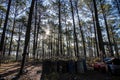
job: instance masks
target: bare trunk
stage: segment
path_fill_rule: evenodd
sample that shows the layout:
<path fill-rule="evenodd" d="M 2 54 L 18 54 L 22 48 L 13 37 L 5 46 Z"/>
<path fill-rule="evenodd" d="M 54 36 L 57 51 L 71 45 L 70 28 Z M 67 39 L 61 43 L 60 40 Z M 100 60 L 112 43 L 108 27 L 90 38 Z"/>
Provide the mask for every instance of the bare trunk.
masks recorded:
<path fill-rule="evenodd" d="M 97 34 L 96 30 L 95 21 L 94 17 L 93 10 L 91 10 L 92 14 L 93 22 L 94 29 L 95 39 L 95 44 L 97 53 L 97 57 L 99 57 L 99 52 L 98 47 L 99 49 L 98 45 Z"/>
<path fill-rule="evenodd" d="M 86 60 L 86 52 L 85 41 L 83 32 L 82 27 L 80 21 L 81 23 L 79 16 L 77 4 L 76 2 L 76 10 L 78 19 L 80 32 L 81 34 L 82 39 L 82 43 L 84 51 L 84 56 Z"/>
<path fill-rule="evenodd" d="M 104 20 L 106 28 L 108 40 L 109 45 L 109 49 L 111 56 L 114 56 L 112 47 L 110 38 L 108 26 L 106 16 L 104 12 L 105 12 L 102 6 L 101 0 L 100 2 L 101 8 Z"/>
<path fill-rule="evenodd" d="M 4 45 L 5 34 L 7 25 L 8 18 L 10 9 L 11 3 L 12 0 L 9 0 L 9 1 L 6 14 L 5 21 L 2 34 L 1 38 L 0 47 L 0 54 L 1 56 L 2 52 Z"/>
<path fill-rule="evenodd" d="M 13 23 L 12 32 L 10 42 L 10 44 L 8 56 L 12 55 L 11 54 L 11 50 L 13 37 L 15 26 L 16 21 L 15 23 L 16 19 L 16 13 L 14 19 Z M 16 12 L 16 11 L 15 10 L 15 12 Z"/>
<path fill-rule="evenodd" d="M 35 59 L 36 49 L 37 48 L 36 43 L 36 33 L 37 21 L 37 0 L 36 0 L 35 11 L 35 24 L 34 31 L 34 35 L 33 48 L 33 59 Z"/>
<path fill-rule="evenodd" d="M 16 55 L 16 62 L 18 59 L 19 48 L 20 44 L 21 36 L 22 28 L 21 30 L 22 26 L 19 26 L 19 35 L 17 48 Z"/>
<path fill-rule="evenodd" d="M 25 37 L 25 41 L 23 53 L 22 56 L 23 54 L 23 60 L 22 58 L 21 66 L 20 70 L 19 75 L 23 74 L 23 70 L 24 68 L 25 62 L 27 51 L 28 44 L 30 40 L 30 35 L 31 25 L 32 17 L 34 6 L 35 0 L 32 0 L 31 4 L 30 11 L 28 19 L 28 23 Z"/>
<path fill-rule="evenodd" d="M 76 31 L 76 30 L 75 26 L 76 28 L 75 24 L 74 15 L 73 7 L 72 0 L 70 0 L 71 5 L 71 9 L 72 17 L 73 25 L 74 37 L 74 47 L 75 55 L 78 59 L 80 56 L 79 55 L 78 42 Z"/>
<path fill-rule="evenodd" d="M 61 30 L 62 32 L 61 20 L 61 0 L 59 0 L 59 35 L 58 33 L 59 37 L 58 42 L 59 42 L 60 50 L 60 55 L 63 55 L 62 50 L 62 34 Z"/>
<path fill-rule="evenodd" d="M 105 51 L 104 47 L 102 34 L 101 29 L 99 23 L 98 17 L 98 13 L 96 4 L 96 0 L 93 0 L 94 8 L 95 16 L 96 26 L 98 38 L 99 48 L 100 54 L 103 59 L 106 55 L 105 56 Z"/>

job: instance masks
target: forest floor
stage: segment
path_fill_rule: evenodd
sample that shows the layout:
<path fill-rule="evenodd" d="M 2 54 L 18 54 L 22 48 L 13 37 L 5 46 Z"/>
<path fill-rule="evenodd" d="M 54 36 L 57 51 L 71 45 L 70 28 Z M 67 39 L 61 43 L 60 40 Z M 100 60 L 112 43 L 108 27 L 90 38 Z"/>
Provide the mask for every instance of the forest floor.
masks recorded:
<path fill-rule="evenodd" d="M 42 68 L 41 62 L 40 64 L 29 63 L 31 62 L 27 63 L 26 62 L 25 69 L 23 75 L 19 77 L 19 79 L 18 78 L 18 77 L 15 76 L 19 73 L 20 65 L 20 63 L 16 62 L 12 63 L 2 64 L 0 67 L 0 80 L 36 80 L 40 80 Z"/>
<path fill-rule="evenodd" d="M 52 73 L 43 77 L 46 77 L 43 79 L 41 79 L 42 71 L 42 67 L 41 63 L 36 63 L 38 64 L 32 63 L 26 63 L 25 67 L 25 71 L 23 75 L 18 78 L 20 79 L 16 78 L 17 73 L 18 74 L 20 67 L 20 63 L 16 62 L 15 62 L 13 63 L 2 64 L 0 67 L 0 80 L 41 80 L 39 79 L 44 80 L 120 80 L 120 76 L 113 76 L 109 75 L 106 73 L 95 71 L 91 70 L 93 69 L 87 71 L 87 72 L 81 74 L 77 74 L 61 73 L 57 74 L 59 73 Z M 2 79 L 3 78 L 5 79 Z"/>
<path fill-rule="evenodd" d="M 88 72 L 78 74 L 74 74 L 64 73 L 65 74 L 61 73 L 62 74 L 53 73 L 45 76 L 44 79 L 41 80 L 120 80 L 120 76 L 113 76 L 106 73 L 96 71 L 90 70 L 86 71 Z M 55 76 L 56 75 L 58 76 Z"/>

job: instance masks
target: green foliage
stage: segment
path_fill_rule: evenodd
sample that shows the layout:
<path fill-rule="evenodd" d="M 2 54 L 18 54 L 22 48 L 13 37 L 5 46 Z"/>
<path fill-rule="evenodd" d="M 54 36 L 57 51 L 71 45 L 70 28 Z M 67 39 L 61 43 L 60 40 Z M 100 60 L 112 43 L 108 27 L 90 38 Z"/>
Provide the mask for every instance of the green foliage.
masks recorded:
<path fill-rule="evenodd" d="M 59 32 L 59 24 L 58 20 L 59 20 L 58 16 L 59 11 L 58 6 L 58 0 L 37 0 L 37 28 L 38 26 L 40 27 L 38 31 L 38 45 L 37 43 L 38 48 L 37 48 L 40 52 L 41 53 L 37 56 L 41 55 L 42 57 L 42 51 L 44 48 L 45 54 L 45 55 L 49 56 L 49 51 L 51 51 L 51 53 L 56 54 L 58 49 L 59 39 L 58 40 Z M 96 40 L 95 42 L 94 25 L 95 21 L 93 21 L 93 18 L 96 15 L 93 13 L 93 17 L 91 12 L 95 12 L 94 11 L 93 4 L 92 0 L 71 0 L 73 4 L 73 9 L 75 20 L 75 25 L 76 35 L 78 36 L 78 40 L 79 52 L 83 53 L 83 47 L 82 43 L 80 30 L 79 27 L 79 23 L 78 19 L 76 15 L 76 3 L 78 8 L 78 13 L 80 17 L 80 23 L 82 27 L 83 33 L 82 33 L 85 37 L 85 47 L 88 49 L 90 45 L 93 48 L 97 48 L 95 47 L 94 47 Z M 27 23 L 29 11 L 29 7 L 31 2 L 31 0 L 13 0 L 12 3 L 10 11 L 9 20 L 6 34 L 7 32 L 8 41 L 10 40 L 10 36 L 9 38 L 8 35 L 11 35 L 12 30 L 11 29 L 11 25 L 13 25 L 13 17 L 14 17 L 13 13 L 15 12 L 15 8 L 17 9 L 16 14 L 17 14 L 16 21 L 14 36 L 18 38 L 19 28 L 20 24 L 22 26 L 21 37 L 20 45 L 21 49 L 23 48 L 24 44 L 24 39 Z M 69 0 L 61 0 L 61 26 L 62 44 L 64 55 L 68 56 L 67 53 L 67 48 L 69 48 L 69 53 L 73 55 L 71 55 L 72 57 L 74 54 L 74 43 L 73 26 L 71 13 L 71 9 Z M 116 36 L 114 37 L 118 38 L 118 30 L 120 27 L 119 20 L 117 14 L 118 14 L 115 10 L 115 9 L 112 4 L 108 2 L 108 0 L 96 0 L 98 12 L 99 21 L 101 28 L 103 34 L 107 34 L 106 33 L 105 25 L 104 25 L 102 13 L 104 13 L 106 15 L 107 19 L 108 25 L 113 27 L 115 24 L 116 28 L 113 29 L 113 30 Z M 32 28 L 30 32 L 31 36 L 30 41 L 31 42 L 29 47 L 30 53 L 32 53 L 33 37 L 34 37 L 33 33 L 35 26 L 35 10 L 32 17 Z M 6 9 L 1 3 L 0 6 L 0 11 L 2 11 L 5 16 Z M 106 41 L 107 41 L 107 37 L 106 35 L 102 35 L 103 38 L 104 36 Z M 42 41 L 44 42 L 44 46 L 42 46 Z M 7 3 L 5 0 L 4 4 L 7 5 Z M 102 12 L 101 8 L 102 7 L 103 8 L 103 12 Z M 101 1 L 101 6 L 100 5 L 100 1 Z M 89 54 L 89 51 L 86 52 Z M 49 32 L 49 33 L 47 32 L 48 30 Z M 66 43 L 69 42 L 69 44 Z M 89 43 L 89 44 L 87 43 L 88 41 Z M 119 23 L 119 27 L 118 25 Z M 50 37 L 51 35 L 51 39 Z"/>
<path fill-rule="evenodd" d="M 6 9 L 4 6 L 0 5 L 0 11 L 4 12 L 5 14 L 7 10 Z"/>

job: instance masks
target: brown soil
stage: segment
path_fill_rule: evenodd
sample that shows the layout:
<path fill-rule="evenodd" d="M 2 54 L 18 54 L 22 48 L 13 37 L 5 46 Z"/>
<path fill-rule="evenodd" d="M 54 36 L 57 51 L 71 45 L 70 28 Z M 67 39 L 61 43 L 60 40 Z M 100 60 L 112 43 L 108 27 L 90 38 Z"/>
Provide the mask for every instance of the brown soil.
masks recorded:
<path fill-rule="evenodd" d="M 37 64 L 33 63 L 35 64 L 31 63 L 26 63 L 25 67 L 25 71 L 23 75 L 22 75 L 18 78 L 16 78 L 17 73 L 18 74 L 20 66 L 20 63 L 16 62 L 13 63 L 3 64 L 0 66 L 0 75 L 1 79 L 0 80 L 2 80 L 3 77 L 4 79 L 5 80 L 40 80 L 41 78 L 42 71 L 42 67 L 41 63 L 35 63 Z M 95 71 L 91 69 L 87 71 L 88 72 L 78 74 L 72 73 L 74 74 L 66 73 L 58 73 L 60 74 L 56 73 L 51 73 L 48 75 L 44 76 L 44 80 L 120 80 L 120 77 L 118 76 L 112 76 L 107 73 L 96 71 Z"/>
<path fill-rule="evenodd" d="M 40 80 L 42 68 L 42 65 L 40 64 L 27 63 L 25 66 L 25 70 L 24 74 L 19 77 L 19 79 L 17 79 L 18 80 Z M 16 79 L 16 75 L 19 73 L 20 63 L 16 62 L 14 63 L 2 64 L 0 67 L 0 76 L 2 80 L 4 78 L 6 80 L 17 80 Z"/>

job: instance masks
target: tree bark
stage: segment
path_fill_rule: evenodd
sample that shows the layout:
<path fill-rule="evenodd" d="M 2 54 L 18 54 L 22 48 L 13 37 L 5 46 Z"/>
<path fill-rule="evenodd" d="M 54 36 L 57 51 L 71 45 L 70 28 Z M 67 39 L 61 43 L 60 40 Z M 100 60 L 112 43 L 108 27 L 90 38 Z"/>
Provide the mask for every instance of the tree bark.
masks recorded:
<path fill-rule="evenodd" d="M 111 56 L 114 56 L 112 47 L 110 38 L 108 25 L 107 23 L 107 19 L 105 13 L 103 12 L 105 12 L 102 6 L 102 4 L 100 0 L 101 11 L 102 9 L 103 18 L 105 23 L 107 34 L 109 46 L 109 49 Z"/>
<path fill-rule="evenodd" d="M 105 55 L 105 51 L 104 47 L 102 34 L 99 23 L 98 17 L 98 13 L 96 4 L 96 0 L 93 0 L 94 7 L 95 19 L 96 23 L 95 21 L 96 25 L 96 26 L 98 37 L 99 49 L 101 57 L 103 58 L 107 55 Z"/>
<path fill-rule="evenodd" d="M 60 55 L 63 55 L 62 48 L 62 34 L 61 30 L 62 32 L 61 20 L 61 0 L 59 0 L 59 35 L 58 33 L 59 37 L 59 40 L 58 40 L 60 48 Z"/>
<path fill-rule="evenodd" d="M 28 19 L 28 23 L 25 37 L 25 42 L 24 46 L 23 55 L 21 66 L 20 70 L 19 75 L 23 74 L 23 70 L 25 63 L 25 59 L 26 57 L 28 44 L 30 40 L 30 35 L 31 25 L 32 17 L 34 6 L 35 0 L 32 0 L 31 4 L 30 11 Z"/>
<path fill-rule="evenodd" d="M 18 55 L 19 51 L 20 43 L 21 38 L 22 26 L 19 26 L 19 33 L 18 42 L 16 54 L 16 61 L 18 61 Z"/>
<path fill-rule="evenodd" d="M 76 4 L 76 8 L 77 16 L 79 24 L 79 27 L 82 39 L 82 43 L 84 51 L 84 56 L 86 60 L 86 52 L 85 41 L 83 32 L 82 27 L 80 21 L 81 23 L 78 11 L 77 2 Z"/>
<path fill-rule="evenodd" d="M 13 37 L 15 27 L 16 21 L 16 10 L 15 13 L 13 23 L 12 32 L 10 42 L 10 44 L 8 56 L 12 55 L 11 54 L 11 50 Z"/>
<path fill-rule="evenodd" d="M 1 55 L 3 50 L 4 44 L 5 34 L 7 25 L 9 13 L 10 11 L 11 1 L 13 0 L 9 0 L 9 1 L 6 14 L 4 25 L 2 34 L 1 39 L 0 46 L 0 50 L 1 54 L 0 52 Z"/>
<path fill-rule="evenodd" d="M 94 30 L 95 38 L 95 44 L 97 53 L 97 57 L 99 57 L 99 52 L 98 47 L 99 49 L 98 45 L 98 42 L 96 29 L 97 26 L 95 24 L 95 20 L 93 10 L 91 10 L 93 21 Z"/>
<path fill-rule="evenodd" d="M 35 24 L 34 31 L 34 35 L 33 48 L 33 59 L 35 59 L 36 49 L 37 48 L 36 43 L 36 38 L 37 40 L 36 35 L 37 22 L 37 0 L 36 0 L 35 7 Z"/>

